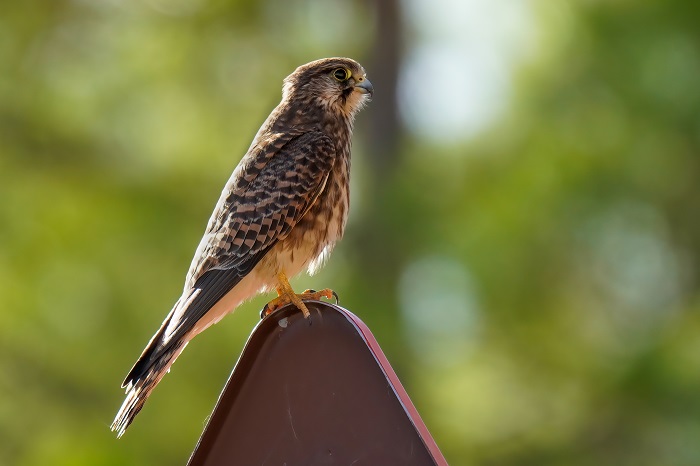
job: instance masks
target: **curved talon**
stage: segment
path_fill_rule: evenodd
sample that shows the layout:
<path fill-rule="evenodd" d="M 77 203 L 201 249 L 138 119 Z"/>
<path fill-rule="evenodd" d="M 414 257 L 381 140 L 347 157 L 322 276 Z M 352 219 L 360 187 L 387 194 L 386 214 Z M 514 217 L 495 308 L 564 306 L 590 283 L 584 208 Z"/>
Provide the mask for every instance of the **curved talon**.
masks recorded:
<path fill-rule="evenodd" d="M 304 299 L 311 299 L 318 300 L 322 297 L 327 299 L 331 299 L 331 298 L 335 299 L 335 304 L 338 305 L 339 303 L 339 297 L 337 293 L 333 290 L 327 288 L 319 291 L 312 289 L 307 289 L 300 295 Z"/>
<path fill-rule="evenodd" d="M 280 281 L 281 285 L 277 288 L 278 297 L 267 303 L 260 312 L 261 319 L 263 319 L 285 305 L 291 303 L 295 305 L 303 313 L 305 318 L 309 317 L 310 313 L 303 300 L 319 300 L 322 298 L 331 299 L 335 299 L 335 304 L 339 305 L 339 296 L 335 291 L 328 288 L 318 291 L 309 288 L 300 294 L 295 294 L 286 281 L 286 277 L 280 274 Z"/>

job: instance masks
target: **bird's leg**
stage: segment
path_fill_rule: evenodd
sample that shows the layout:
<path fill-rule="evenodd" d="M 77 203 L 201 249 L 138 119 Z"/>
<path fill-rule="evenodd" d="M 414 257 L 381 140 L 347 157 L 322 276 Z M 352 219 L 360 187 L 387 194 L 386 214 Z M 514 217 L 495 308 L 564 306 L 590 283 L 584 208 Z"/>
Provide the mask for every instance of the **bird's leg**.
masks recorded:
<path fill-rule="evenodd" d="M 292 288 L 284 271 L 277 274 L 278 283 L 276 289 L 278 297 L 267 303 L 263 310 L 263 315 L 268 315 L 283 306 L 292 303 L 300 310 L 301 310 L 305 318 L 309 318 L 310 314 L 309 310 L 303 302 L 301 296 L 296 294 Z"/>
<path fill-rule="evenodd" d="M 320 291 L 307 290 L 300 294 L 296 294 L 292 288 L 284 272 L 281 272 L 277 274 L 278 284 L 276 290 L 279 296 L 266 304 L 262 312 L 262 317 L 270 314 L 281 307 L 292 302 L 303 314 L 305 318 L 309 318 L 310 312 L 302 300 L 318 300 L 322 297 L 329 299 L 335 297 L 337 304 L 338 300 L 338 295 L 332 290 L 328 289 L 324 289 Z"/>

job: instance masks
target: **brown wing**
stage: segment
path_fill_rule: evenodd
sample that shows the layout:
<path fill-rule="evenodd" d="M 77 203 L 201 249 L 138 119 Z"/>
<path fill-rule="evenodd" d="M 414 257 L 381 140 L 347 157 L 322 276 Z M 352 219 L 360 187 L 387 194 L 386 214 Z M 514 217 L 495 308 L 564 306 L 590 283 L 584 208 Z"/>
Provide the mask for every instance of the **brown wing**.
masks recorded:
<path fill-rule="evenodd" d="M 193 261 L 184 293 L 125 380 L 124 385 L 139 378 L 161 354 L 178 342 L 222 297 L 247 275 L 276 242 L 284 239 L 313 204 L 322 191 L 335 159 L 335 150 L 332 141 L 321 132 L 307 132 L 292 138 L 271 156 L 267 156 L 264 161 L 237 168 L 223 193 L 210 221 Z"/>

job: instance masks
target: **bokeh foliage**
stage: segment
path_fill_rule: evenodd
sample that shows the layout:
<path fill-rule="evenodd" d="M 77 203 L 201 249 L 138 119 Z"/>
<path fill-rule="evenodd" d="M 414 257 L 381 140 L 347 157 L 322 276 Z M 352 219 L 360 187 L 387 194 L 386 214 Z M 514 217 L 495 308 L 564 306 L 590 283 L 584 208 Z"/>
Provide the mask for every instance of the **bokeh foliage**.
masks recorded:
<path fill-rule="evenodd" d="M 372 104 L 359 118 L 355 142 L 353 212 L 347 236 L 318 277 L 297 279 L 299 288 L 329 286 L 373 329 L 450 464 L 700 465 L 700 305 L 697 266 L 700 254 L 700 45 L 700 6 L 688 1 L 572 1 L 530 3 L 538 20 L 539 52 L 517 70 L 508 113 L 478 138 L 440 144 L 406 131 L 399 133 L 393 167 L 377 170 L 367 137 L 372 121 Z M 79 464 L 184 464 L 266 297 L 258 298 L 195 340 L 175 365 L 126 436 L 118 442 L 107 428 L 122 398 L 119 382 L 180 292 L 185 272 L 217 195 L 260 124 L 279 97 L 281 79 L 299 64 L 323 56 L 350 55 L 368 64 L 383 38 L 371 2 L 153 0 L 124 2 L 56 0 L 0 3 L 0 463 L 10 465 Z M 391 89 L 377 88 L 376 107 Z"/>

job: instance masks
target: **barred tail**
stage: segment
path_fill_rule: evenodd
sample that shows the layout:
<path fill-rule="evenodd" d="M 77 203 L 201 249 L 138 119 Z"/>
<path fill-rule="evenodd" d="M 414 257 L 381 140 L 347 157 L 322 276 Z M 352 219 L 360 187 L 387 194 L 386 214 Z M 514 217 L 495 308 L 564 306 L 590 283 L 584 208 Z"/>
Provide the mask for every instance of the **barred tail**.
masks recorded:
<path fill-rule="evenodd" d="M 185 347 L 187 343 L 181 342 L 158 356 L 156 360 L 152 361 L 148 368 L 144 370 L 138 375 L 131 378 L 133 371 L 125 382 L 126 394 L 126 398 L 120 408 L 111 426 L 111 430 L 117 432 L 117 438 L 121 437 L 143 407 L 148 397 L 163 377 L 169 370 L 171 366 Z M 145 353 L 137 363 L 137 366 L 144 361 Z"/>

